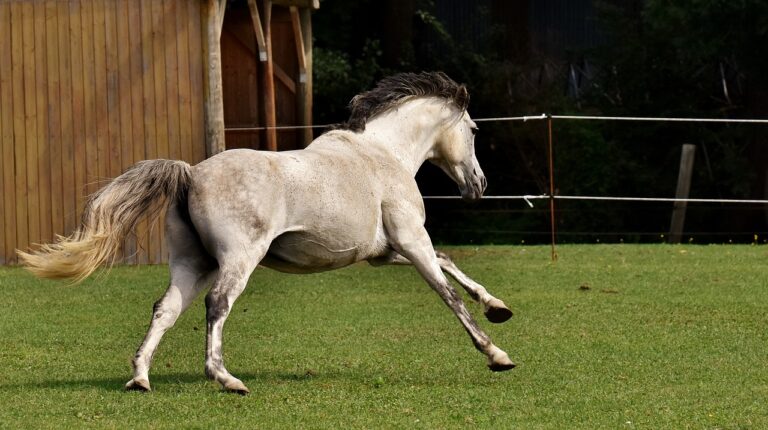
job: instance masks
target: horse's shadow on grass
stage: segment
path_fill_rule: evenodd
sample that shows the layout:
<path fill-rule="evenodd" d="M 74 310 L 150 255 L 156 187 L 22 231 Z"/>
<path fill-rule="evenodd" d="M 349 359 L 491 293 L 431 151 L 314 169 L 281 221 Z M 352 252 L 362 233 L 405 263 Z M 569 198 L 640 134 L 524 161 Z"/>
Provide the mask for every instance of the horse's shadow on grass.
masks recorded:
<path fill-rule="evenodd" d="M 29 389 L 97 389 L 108 392 L 123 391 L 126 383 L 131 376 L 124 376 L 119 378 L 115 377 L 85 379 L 59 379 L 10 385 L 0 384 L 0 389 L 16 388 Z M 270 384 L 277 383 L 307 383 L 313 380 L 351 380 L 360 378 L 351 373 L 335 372 L 323 372 L 322 374 L 290 372 L 286 371 L 266 372 L 241 372 L 236 375 L 248 385 Z M 152 387 L 166 387 L 176 385 L 203 385 L 207 383 L 212 384 L 203 373 L 190 373 L 169 373 L 150 376 Z"/>

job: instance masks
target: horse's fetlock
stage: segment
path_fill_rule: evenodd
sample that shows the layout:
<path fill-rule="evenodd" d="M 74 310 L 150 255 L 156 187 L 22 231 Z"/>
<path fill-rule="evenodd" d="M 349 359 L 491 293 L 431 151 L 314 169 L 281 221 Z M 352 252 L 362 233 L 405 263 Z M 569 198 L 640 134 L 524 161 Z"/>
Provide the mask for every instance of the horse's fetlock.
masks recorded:
<path fill-rule="evenodd" d="M 205 374 L 208 379 L 212 380 L 216 380 L 219 373 L 219 370 L 221 366 L 221 361 L 213 361 L 211 362 L 206 362 L 205 367 Z"/>
<path fill-rule="evenodd" d="M 210 380 L 215 380 L 215 370 L 212 369 L 207 366 L 205 368 L 205 373 L 206 377 Z"/>
<path fill-rule="evenodd" d="M 473 336 L 472 341 L 476 349 L 481 352 L 485 354 L 489 354 L 492 349 L 493 345 L 489 340 L 485 339 L 479 339 L 474 337 Z"/>
<path fill-rule="evenodd" d="M 132 361 L 132 365 L 134 370 L 139 369 L 144 369 L 148 367 L 149 366 L 149 362 L 151 362 L 152 357 L 146 357 L 139 353 L 138 353 L 133 357 Z"/>

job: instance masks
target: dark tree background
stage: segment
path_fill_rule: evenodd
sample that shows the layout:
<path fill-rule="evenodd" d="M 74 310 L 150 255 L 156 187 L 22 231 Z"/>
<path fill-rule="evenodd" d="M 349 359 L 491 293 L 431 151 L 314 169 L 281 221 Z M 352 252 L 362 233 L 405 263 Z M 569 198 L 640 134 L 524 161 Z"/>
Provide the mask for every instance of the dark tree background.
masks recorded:
<path fill-rule="evenodd" d="M 768 118 L 768 2 L 760 0 L 609 0 L 382 0 L 325 0 L 313 17 L 315 44 L 314 58 L 315 122 L 334 123 L 347 119 L 346 103 L 356 94 L 371 87 L 381 77 L 400 71 L 442 70 L 469 87 L 471 96 L 470 113 L 477 118 L 547 113 L 560 114 L 736 118 Z M 673 197 L 682 143 L 694 143 L 697 148 L 691 197 L 768 199 L 768 125 L 555 121 L 556 192 L 566 195 Z M 470 207 L 457 201 L 427 201 L 429 228 L 437 241 L 467 243 L 539 242 L 548 240 L 548 214 L 542 200 L 532 210 L 522 201 L 484 201 Z M 477 140 L 478 156 L 490 181 L 488 194 L 542 194 L 548 191 L 544 121 L 521 123 L 482 123 Z M 558 227 L 561 241 L 660 241 L 669 227 L 672 204 L 558 201 Z M 710 204 L 689 206 L 685 239 L 700 242 L 754 241 L 768 234 L 766 209 L 757 205 Z M 436 169 L 425 165 L 417 178 L 424 194 L 456 194 L 455 186 Z"/>

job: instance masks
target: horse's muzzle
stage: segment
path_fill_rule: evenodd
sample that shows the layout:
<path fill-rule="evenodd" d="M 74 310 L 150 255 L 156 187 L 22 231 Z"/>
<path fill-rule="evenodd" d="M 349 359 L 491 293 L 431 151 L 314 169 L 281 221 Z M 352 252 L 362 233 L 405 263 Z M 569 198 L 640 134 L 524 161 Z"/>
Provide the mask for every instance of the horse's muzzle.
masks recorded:
<path fill-rule="evenodd" d="M 472 202 L 477 201 L 481 199 L 485 190 L 487 186 L 487 181 L 485 176 L 482 174 L 480 175 L 473 175 L 470 181 L 461 191 L 463 201 Z"/>

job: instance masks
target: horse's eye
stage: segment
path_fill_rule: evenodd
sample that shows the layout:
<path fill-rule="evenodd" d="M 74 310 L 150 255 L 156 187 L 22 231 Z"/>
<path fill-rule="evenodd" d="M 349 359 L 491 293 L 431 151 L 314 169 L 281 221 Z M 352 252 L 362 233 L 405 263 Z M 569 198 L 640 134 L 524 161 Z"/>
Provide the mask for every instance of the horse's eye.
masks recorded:
<path fill-rule="evenodd" d="M 476 127 L 472 127 L 471 130 L 472 134 L 475 135 L 476 135 L 479 129 Z"/>

